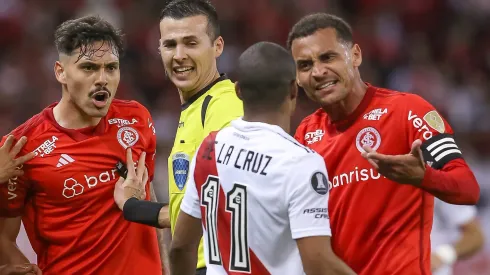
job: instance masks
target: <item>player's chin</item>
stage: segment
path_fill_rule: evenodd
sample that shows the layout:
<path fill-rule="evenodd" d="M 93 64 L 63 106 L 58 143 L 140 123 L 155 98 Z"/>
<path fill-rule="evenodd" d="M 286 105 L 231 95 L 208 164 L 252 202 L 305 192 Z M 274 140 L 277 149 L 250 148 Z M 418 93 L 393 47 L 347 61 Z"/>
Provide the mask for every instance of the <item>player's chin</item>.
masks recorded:
<path fill-rule="evenodd" d="M 106 116 L 108 112 L 110 106 L 110 102 L 109 102 L 103 107 L 91 106 L 87 108 L 86 109 L 85 111 L 88 116 L 96 118 L 100 118 Z"/>
<path fill-rule="evenodd" d="M 322 106 L 327 106 L 335 104 L 341 101 L 342 99 L 342 97 L 337 93 L 328 93 L 330 94 L 325 94 L 315 95 L 315 101 L 317 101 Z"/>
<path fill-rule="evenodd" d="M 194 90 L 194 89 L 196 85 L 196 79 L 191 78 L 183 80 L 184 79 L 172 79 L 172 83 L 181 91 L 185 93 L 186 92 Z"/>

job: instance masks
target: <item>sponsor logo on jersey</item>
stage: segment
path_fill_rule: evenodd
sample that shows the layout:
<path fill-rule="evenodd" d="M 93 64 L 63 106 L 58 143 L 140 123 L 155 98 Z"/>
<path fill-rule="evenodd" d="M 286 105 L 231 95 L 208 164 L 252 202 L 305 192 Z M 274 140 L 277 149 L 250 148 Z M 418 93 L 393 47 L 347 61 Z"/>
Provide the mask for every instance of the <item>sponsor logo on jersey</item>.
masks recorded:
<path fill-rule="evenodd" d="M 438 111 L 433 110 L 424 115 L 423 119 L 426 121 L 429 126 L 440 133 L 445 133 L 445 126 L 444 122 L 442 118 L 437 112 Z"/>
<path fill-rule="evenodd" d="M 323 195 L 327 194 L 329 189 L 328 188 L 329 185 L 328 180 L 325 174 L 321 172 L 315 172 L 312 176 L 310 180 L 311 185 L 314 191 L 319 194 Z"/>
<path fill-rule="evenodd" d="M 329 219 L 328 210 L 328 208 L 311 208 L 303 210 L 303 214 L 306 215 L 313 214 L 315 219 Z"/>
<path fill-rule="evenodd" d="M 136 144 L 139 139 L 139 135 L 138 133 L 134 128 L 130 127 L 124 127 L 119 129 L 117 133 L 117 137 L 118 141 L 124 149 L 131 147 Z"/>
<path fill-rule="evenodd" d="M 8 200 L 11 200 L 16 198 L 17 196 L 17 194 L 15 193 L 17 189 L 17 183 L 18 177 L 14 177 L 10 179 L 9 179 L 7 188 L 8 190 Z M 19 170 L 23 168 L 23 167 L 22 163 L 20 166 L 16 167 L 17 170 Z"/>
<path fill-rule="evenodd" d="M 64 188 L 62 193 L 64 197 L 69 198 L 73 198 L 71 197 L 77 196 L 83 193 L 84 189 L 83 185 L 77 182 L 78 181 L 72 178 L 68 178 L 70 179 L 66 179 L 64 183 Z"/>
<path fill-rule="evenodd" d="M 356 139 L 356 146 L 358 150 L 362 153 L 366 151 L 363 148 L 363 146 L 369 146 L 373 150 L 377 150 L 379 147 L 381 143 L 381 137 L 379 133 L 375 128 L 371 127 L 367 127 L 365 128 L 364 128 L 357 134 Z"/>
<path fill-rule="evenodd" d="M 331 188 L 337 188 L 337 187 L 353 183 L 358 183 L 381 179 L 379 178 L 384 177 L 378 172 L 374 168 L 364 169 L 360 169 L 356 166 L 355 169 L 351 171 L 337 175 L 333 176 L 331 182 L 329 186 Z"/>
<path fill-rule="evenodd" d="M 114 181 L 120 177 L 116 172 L 116 168 L 111 170 L 105 171 L 97 175 L 89 175 L 83 174 L 83 180 L 77 179 L 73 177 L 69 178 L 64 181 L 64 188 L 62 192 L 62 195 L 67 198 L 72 198 L 79 195 L 83 194 L 87 186 L 90 189 L 96 187 L 100 183 L 106 183 L 112 181 Z"/>
<path fill-rule="evenodd" d="M 179 153 L 175 153 L 172 157 L 172 160 L 173 174 L 176 185 L 181 192 L 183 190 L 188 177 L 190 159 L 189 155 L 183 152 L 177 152 Z"/>
<path fill-rule="evenodd" d="M 124 126 L 131 125 L 137 123 L 138 121 L 134 118 L 130 121 L 126 119 L 116 118 L 111 118 L 113 119 L 109 119 L 108 122 L 111 126 L 112 125 L 116 124 L 118 128 L 120 128 Z"/>
<path fill-rule="evenodd" d="M 317 131 L 311 132 L 306 133 L 304 138 L 307 143 L 308 144 L 312 144 L 322 140 L 322 136 L 323 137 L 325 132 L 323 130 L 319 129 L 315 130 Z"/>
<path fill-rule="evenodd" d="M 408 121 L 412 122 L 413 127 L 420 133 L 422 132 L 422 136 L 425 140 L 429 140 L 433 135 L 432 131 L 429 128 L 424 122 L 426 116 L 428 116 L 430 112 L 425 115 L 423 121 L 422 119 L 417 116 L 419 115 L 412 113 L 414 112 L 410 110 L 408 116 Z M 434 126 L 438 127 L 436 123 L 432 123 L 434 124 Z M 442 117 L 441 119 L 439 115 L 437 115 L 441 120 L 442 122 Z M 434 120 L 434 118 L 430 118 L 429 120 Z M 430 127 L 434 128 L 433 126 Z"/>
<path fill-rule="evenodd" d="M 363 118 L 366 120 L 373 121 L 379 121 L 382 115 L 387 113 L 387 108 L 377 108 L 365 114 L 364 114 Z"/>
<path fill-rule="evenodd" d="M 45 141 L 38 147 L 34 150 L 35 156 L 39 156 L 43 157 L 53 152 L 56 147 L 56 141 L 59 139 L 55 136 L 52 136 L 52 138 Z"/>
<path fill-rule="evenodd" d="M 148 120 L 148 127 L 152 129 L 153 135 L 156 135 L 156 130 L 153 123 L 151 121 L 149 117 Z"/>
<path fill-rule="evenodd" d="M 178 128 L 183 128 L 184 126 L 184 121 L 180 121 L 178 124 Z"/>

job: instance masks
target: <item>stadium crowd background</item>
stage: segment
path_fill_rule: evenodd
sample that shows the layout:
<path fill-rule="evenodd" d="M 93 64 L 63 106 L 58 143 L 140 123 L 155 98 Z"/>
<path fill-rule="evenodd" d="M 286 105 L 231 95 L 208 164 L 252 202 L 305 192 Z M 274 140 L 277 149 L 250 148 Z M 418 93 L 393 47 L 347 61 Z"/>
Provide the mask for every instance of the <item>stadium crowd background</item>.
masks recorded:
<path fill-rule="evenodd" d="M 361 70 L 363 80 L 379 86 L 420 94 L 431 103 L 447 118 L 454 129 L 459 146 L 464 149 L 464 155 L 478 178 L 482 191 L 478 210 L 487 238 L 490 238 L 490 122 L 490 22 L 490 1 L 482 0 L 293 0 L 210 0 L 216 7 L 220 16 L 222 35 L 225 41 L 225 50 L 219 61 L 220 72 L 226 73 L 233 79 L 234 65 L 240 53 L 254 42 L 266 40 L 284 45 L 290 27 L 302 16 L 308 13 L 324 11 L 342 16 L 352 25 L 356 42 L 360 44 L 363 54 Z M 0 0 L 0 134 L 4 135 L 49 104 L 60 99 L 60 87 L 53 74 L 53 64 L 57 57 L 53 41 L 53 31 L 62 21 L 88 14 L 98 14 L 122 29 L 126 35 L 127 51 L 122 60 L 122 71 L 118 97 L 141 101 L 151 112 L 155 122 L 158 139 L 156 182 L 161 186 L 167 185 L 167 160 L 178 122 L 180 107 L 178 93 L 166 78 L 157 48 L 159 36 L 159 12 L 165 2 L 160 0 Z M 487 242 L 485 252 L 458 264 L 456 274 L 490 274 L 490 242 Z M 294 129 L 304 117 L 317 108 L 302 94 L 292 125 Z M 168 194 L 165 186 L 156 191 L 163 200 Z"/>

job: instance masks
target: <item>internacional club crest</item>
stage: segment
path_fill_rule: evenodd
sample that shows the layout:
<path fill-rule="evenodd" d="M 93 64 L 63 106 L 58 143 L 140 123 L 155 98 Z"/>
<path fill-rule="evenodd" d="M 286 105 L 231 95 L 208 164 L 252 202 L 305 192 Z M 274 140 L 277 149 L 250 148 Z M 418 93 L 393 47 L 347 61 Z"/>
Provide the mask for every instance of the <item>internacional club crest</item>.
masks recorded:
<path fill-rule="evenodd" d="M 130 127 L 123 127 L 119 129 L 117 133 L 117 137 L 118 141 L 124 149 L 131 147 L 136 144 L 139 139 L 139 135 L 137 131 L 134 128 Z"/>
<path fill-rule="evenodd" d="M 364 144 L 370 147 L 374 150 L 378 149 L 381 143 L 381 137 L 379 133 L 375 128 L 371 127 L 366 127 L 361 130 L 357 135 L 356 140 L 356 145 L 357 149 L 362 153 L 366 151 L 363 148 Z"/>
<path fill-rule="evenodd" d="M 190 159 L 189 155 L 183 152 L 177 152 L 179 153 L 175 153 L 172 157 L 172 163 L 174 179 L 177 187 L 182 191 L 183 190 L 187 180 L 189 169 Z"/>

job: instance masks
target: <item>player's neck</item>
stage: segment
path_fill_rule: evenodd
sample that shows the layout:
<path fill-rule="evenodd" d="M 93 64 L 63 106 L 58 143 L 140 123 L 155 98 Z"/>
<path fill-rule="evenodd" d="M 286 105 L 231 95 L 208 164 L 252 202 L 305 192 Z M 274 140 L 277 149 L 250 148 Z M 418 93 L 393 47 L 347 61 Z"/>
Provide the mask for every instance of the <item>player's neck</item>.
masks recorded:
<path fill-rule="evenodd" d="M 53 109 L 53 114 L 55 119 L 58 124 L 64 128 L 69 129 L 79 129 L 96 126 L 100 122 L 101 118 L 99 117 L 91 117 L 83 114 L 80 109 L 75 106 L 70 100 L 63 97 L 57 105 Z"/>
<path fill-rule="evenodd" d="M 266 123 L 272 125 L 276 125 L 280 127 L 288 134 L 290 130 L 290 117 L 287 116 L 280 112 L 266 112 L 260 111 L 244 110 L 244 115 L 242 119 L 248 122 L 257 122 Z"/>
<path fill-rule="evenodd" d="M 323 110 L 327 113 L 331 121 L 339 121 L 347 118 L 350 114 L 354 112 L 360 104 L 366 93 L 368 86 L 359 78 L 357 82 L 354 85 L 352 89 L 348 94 L 346 98 L 334 104 L 327 106 L 322 106 Z"/>
<path fill-rule="evenodd" d="M 220 73 L 216 70 L 214 74 L 211 74 L 205 78 L 207 79 L 193 90 L 185 91 L 185 92 L 179 89 L 179 93 L 181 102 L 181 104 L 185 104 L 191 98 L 213 82 L 220 77 Z"/>

